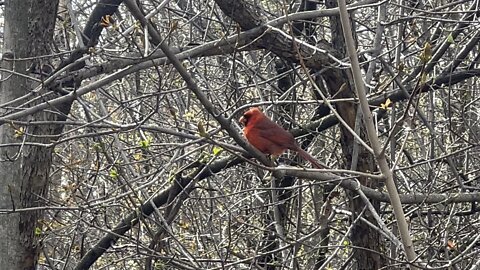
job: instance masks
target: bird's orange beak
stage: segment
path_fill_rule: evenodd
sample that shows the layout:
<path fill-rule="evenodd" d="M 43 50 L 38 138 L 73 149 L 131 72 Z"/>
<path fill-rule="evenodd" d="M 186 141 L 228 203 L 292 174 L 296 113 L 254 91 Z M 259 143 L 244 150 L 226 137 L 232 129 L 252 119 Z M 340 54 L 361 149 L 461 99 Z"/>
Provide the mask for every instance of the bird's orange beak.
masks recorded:
<path fill-rule="evenodd" d="M 247 120 L 243 115 L 242 117 L 240 117 L 239 121 L 244 127 L 246 124 Z"/>

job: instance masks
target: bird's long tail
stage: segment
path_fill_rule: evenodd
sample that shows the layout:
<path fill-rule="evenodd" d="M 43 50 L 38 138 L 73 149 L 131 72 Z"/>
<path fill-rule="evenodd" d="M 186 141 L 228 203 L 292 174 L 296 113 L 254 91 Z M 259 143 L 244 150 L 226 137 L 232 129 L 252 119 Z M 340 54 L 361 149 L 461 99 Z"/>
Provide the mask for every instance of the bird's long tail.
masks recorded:
<path fill-rule="evenodd" d="M 304 150 L 302 148 L 298 147 L 299 148 L 295 149 L 302 158 L 308 161 L 312 164 L 312 166 L 318 169 L 322 169 L 326 167 L 318 162 L 314 157 Z"/>

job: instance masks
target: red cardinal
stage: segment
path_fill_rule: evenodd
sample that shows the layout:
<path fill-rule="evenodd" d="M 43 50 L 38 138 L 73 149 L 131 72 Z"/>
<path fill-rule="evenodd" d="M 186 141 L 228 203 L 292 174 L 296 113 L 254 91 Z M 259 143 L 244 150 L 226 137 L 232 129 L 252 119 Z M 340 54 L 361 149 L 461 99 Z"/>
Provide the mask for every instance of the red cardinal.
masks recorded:
<path fill-rule="evenodd" d="M 239 121 L 244 125 L 243 132 L 249 143 L 263 153 L 278 156 L 285 152 L 288 149 L 295 151 L 304 159 L 310 162 L 315 167 L 320 169 L 323 168 L 315 158 L 298 146 L 292 134 L 287 131 L 272 121 L 256 107 L 253 107 L 246 111 L 240 119 Z"/>

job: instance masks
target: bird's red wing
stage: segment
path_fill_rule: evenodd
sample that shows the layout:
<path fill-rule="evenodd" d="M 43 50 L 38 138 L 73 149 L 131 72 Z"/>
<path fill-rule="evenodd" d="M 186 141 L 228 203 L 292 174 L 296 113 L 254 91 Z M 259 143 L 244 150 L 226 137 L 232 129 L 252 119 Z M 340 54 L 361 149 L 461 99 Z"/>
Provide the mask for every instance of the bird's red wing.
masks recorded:
<path fill-rule="evenodd" d="M 293 136 L 287 131 L 281 127 L 277 124 L 273 122 L 266 118 L 265 121 L 259 121 L 255 126 L 256 132 L 258 136 L 263 138 L 280 147 L 284 149 L 282 150 L 291 149 L 295 145 L 295 141 Z"/>
<path fill-rule="evenodd" d="M 277 154 L 278 150 L 278 146 L 274 143 L 262 136 L 258 129 L 254 128 L 252 128 L 245 132 L 245 136 L 246 136 L 250 144 L 251 144 L 256 148 L 262 152 L 266 154 Z"/>

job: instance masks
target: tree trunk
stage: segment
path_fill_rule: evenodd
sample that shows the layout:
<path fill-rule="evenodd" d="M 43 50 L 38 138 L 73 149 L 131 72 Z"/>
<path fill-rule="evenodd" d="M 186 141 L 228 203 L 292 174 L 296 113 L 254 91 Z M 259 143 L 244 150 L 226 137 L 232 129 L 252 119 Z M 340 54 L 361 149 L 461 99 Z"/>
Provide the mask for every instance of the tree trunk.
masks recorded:
<path fill-rule="evenodd" d="M 27 145 L 29 142 L 50 143 L 52 138 L 33 137 L 30 135 L 50 135 L 57 134 L 61 131 L 61 127 L 52 125 L 36 126 L 23 126 L 13 123 L 0 126 L 0 179 L 1 192 L 0 199 L 0 209 L 18 209 L 41 206 L 45 204 L 45 199 L 52 156 L 52 149 L 38 146 Z M 52 0 L 32 0 L 26 1 L 10 0 L 5 2 L 5 20 L 2 69 L 11 70 L 18 74 L 27 74 L 27 69 L 43 70 L 40 61 L 22 59 L 43 55 L 47 53 L 52 42 L 54 25 L 58 1 Z M 40 249 L 37 237 L 41 234 L 41 211 L 25 211 L 0 215 L 0 269 L 35 269 Z M 25 77 L 20 76 L 7 72 L 3 72 L 0 99 L 2 104 L 29 93 L 35 85 Z M 53 114 L 42 112 L 35 115 L 17 120 L 30 121 L 54 119 Z M 2 108 L 2 114 L 12 112 L 8 109 Z M 12 104 L 13 107 L 19 106 L 23 102 Z"/>
<path fill-rule="evenodd" d="M 350 237 L 353 246 L 362 247 L 354 250 L 353 255 L 357 269 L 379 269 L 385 266 L 385 258 L 380 255 L 384 249 L 384 243 L 380 237 L 380 233 L 362 221 L 354 224 Z M 355 140 L 353 136 L 344 126 L 340 125 L 340 130 L 341 134 L 340 138 L 346 168 L 363 172 L 372 172 L 377 171 L 374 156 L 361 146 L 358 147 L 357 157 L 354 157 Z M 353 80 L 350 72 L 346 70 L 332 70 L 326 72 L 323 77 L 330 91 L 330 95 L 339 98 L 353 98 L 353 88 L 350 84 Z M 346 56 L 346 49 L 342 26 L 338 15 L 329 17 L 332 30 L 332 42 L 335 48 L 339 50 L 343 57 Z M 355 129 L 357 113 L 357 107 L 354 103 L 348 102 L 340 102 L 335 104 L 337 111 L 351 129 Z M 349 203 L 350 208 L 353 214 L 351 218 L 352 222 L 364 210 L 365 204 L 358 196 L 356 192 L 348 191 Z M 365 177 L 358 177 L 359 180 L 363 186 L 374 188 L 378 187 L 377 181 L 372 181 Z M 359 121 L 358 135 L 365 141 L 368 142 L 364 125 Z M 375 224 L 376 222 L 369 211 L 365 211 L 364 218 Z M 337 8 L 337 1 L 330 0 L 325 2 L 328 8 Z M 379 202 L 372 201 L 373 206 L 378 210 L 380 206 Z M 351 29 L 356 29 L 354 24 Z M 341 88 L 344 83 L 345 89 Z M 354 165 L 354 160 L 358 161 Z"/>

